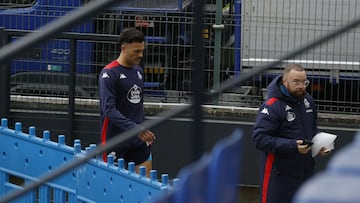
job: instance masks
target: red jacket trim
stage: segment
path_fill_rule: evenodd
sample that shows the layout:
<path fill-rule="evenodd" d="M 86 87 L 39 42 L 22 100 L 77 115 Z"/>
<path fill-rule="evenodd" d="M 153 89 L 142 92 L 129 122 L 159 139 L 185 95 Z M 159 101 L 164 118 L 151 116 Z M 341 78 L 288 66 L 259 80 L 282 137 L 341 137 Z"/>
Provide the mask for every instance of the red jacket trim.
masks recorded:
<path fill-rule="evenodd" d="M 103 146 L 106 145 L 106 138 L 107 130 L 109 122 L 109 119 L 106 117 L 105 117 L 102 128 L 101 135 L 101 143 Z M 104 162 L 107 162 L 107 153 L 105 152 L 103 152 L 102 157 Z"/>
<path fill-rule="evenodd" d="M 265 166 L 263 181 L 262 188 L 262 195 L 261 193 L 262 199 L 262 203 L 266 203 L 267 201 L 268 189 L 270 181 L 271 174 L 274 160 L 274 154 L 268 154 L 266 159 Z"/>
<path fill-rule="evenodd" d="M 277 100 L 278 102 L 278 98 L 273 98 L 275 97 L 271 98 L 266 102 L 266 105 L 270 106 L 273 105 Z"/>

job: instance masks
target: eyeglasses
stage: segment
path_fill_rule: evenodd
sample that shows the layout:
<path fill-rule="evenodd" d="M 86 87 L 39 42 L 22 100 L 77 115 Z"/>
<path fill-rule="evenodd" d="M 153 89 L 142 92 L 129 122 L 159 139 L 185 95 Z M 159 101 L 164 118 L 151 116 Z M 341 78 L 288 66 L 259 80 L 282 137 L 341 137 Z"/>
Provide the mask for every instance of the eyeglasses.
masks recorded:
<path fill-rule="evenodd" d="M 289 82 L 294 86 L 297 87 L 301 87 L 301 86 L 305 87 L 309 87 L 307 86 L 311 83 L 310 82 L 309 80 L 304 80 L 306 81 L 293 81 Z"/>

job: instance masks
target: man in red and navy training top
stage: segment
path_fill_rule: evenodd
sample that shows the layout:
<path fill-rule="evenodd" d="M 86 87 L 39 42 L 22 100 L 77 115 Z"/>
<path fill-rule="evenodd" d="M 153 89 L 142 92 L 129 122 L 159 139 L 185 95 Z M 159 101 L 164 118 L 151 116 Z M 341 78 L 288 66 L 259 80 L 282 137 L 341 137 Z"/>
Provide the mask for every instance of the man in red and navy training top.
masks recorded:
<path fill-rule="evenodd" d="M 304 140 L 310 140 L 318 133 L 317 122 L 317 110 L 313 98 L 305 91 L 310 82 L 308 79 L 304 68 L 298 64 L 290 64 L 285 67 L 283 74 L 275 78 L 269 85 L 267 91 L 269 96 L 264 103 L 260 106 L 253 130 L 253 141 L 257 149 L 261 150 L 260 157 L 261 161 L 260 166 L 260 203 L 290 203 L 301 184 L 313 175 L 315 163 L 311 153 L 311 144 L 304 143 Z M 329 152 L 322 148 L 319 153 L 322 157 Z"/>
<path fill-rule="evenodd" d="M 104 67 L 100 73 L 99 78 L 100 111 L 101 133 L 101 143 L 105 144 L 114 137 L 132 128 L 141 127 L 140 124 L 145 120 L 145 116 L 143 104 L 144 80 L 144 75 L 143 70 L 139 65 L 142 58 L 145 47 L 145 38 L 143 33 L 134 28 L 126 28 L 120 33 L 119 40 L 120 54 L 117 59 Z M 124 158 L 125 162 L 135 162 L 137 171 L 140 166 L 146 166 L 147 176 L 152 168 L 152 164 L 151 145 L 155 139 L 155 135 L 148 129 L 144 129 L 139 135 L 130 139 L 113 149 L 117 158 Z M 102 160 L 107 161 L 105 153 Z"/>

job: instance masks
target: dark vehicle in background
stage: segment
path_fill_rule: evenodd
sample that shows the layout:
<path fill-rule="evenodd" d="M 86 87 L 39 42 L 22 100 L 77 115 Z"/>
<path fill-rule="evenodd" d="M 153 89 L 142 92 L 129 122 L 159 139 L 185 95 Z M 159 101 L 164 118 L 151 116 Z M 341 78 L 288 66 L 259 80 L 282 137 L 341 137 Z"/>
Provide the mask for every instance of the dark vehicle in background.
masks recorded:
<path fill-rule="evenodd" d="M 68 31 L 70 33 L 79 33 L 111 36 L 116 37 L 125 27 L 135 27 L 144 32 L 147 45 L 143 65 L 146 74 L 145 81 L 148 92 L 156 94 L 165 90 L 171 90 L 190 91 L 191 79 L 191 59 L 192 45 L 193 5 L 191 0 L 172 0 L 148 1 L 132 0 L 130 1 L 121 1 L 117 6 L 113 7 L 82 24 Z M 40 46 L 36 47 L 13 60 L 11 64 L 12 84 L 12 92 L 20 94 L 52 94 L 57 97 L 66 94 L 67 78 L 70 68 L 72 52 L 76 52 L 76 71 L 78 96 L 97 96 L 94 92 L 86 93 L 87 90 L 95 91 L 91 87 L 97 84 L 97 75 L 103 66 L 115 58 L 119 51 L 115 40 L 104 41 L 100 40 L 76 40 L 76 50 L 71 50 L 70 39 L 63 39 L 52 39 Z M 92 1 L 76 0 L 13 0 L 0 3 L 0 26 L 11 32 L 35 31 L 56 18 L 66 15 L 70 11 L 80 6 L 85 6 Z M 213 38 L 213 27 L 215 16 L 215 2 L 207 2 L 206 12 L 204 32 L 205 50 L 205 79 L 207 88 L 211 87 L 212 78 Z M 20 34 L 15 34 L 9 41 L 17 40 Z M 234 31 L 228 29 L 230 33 Z"/>

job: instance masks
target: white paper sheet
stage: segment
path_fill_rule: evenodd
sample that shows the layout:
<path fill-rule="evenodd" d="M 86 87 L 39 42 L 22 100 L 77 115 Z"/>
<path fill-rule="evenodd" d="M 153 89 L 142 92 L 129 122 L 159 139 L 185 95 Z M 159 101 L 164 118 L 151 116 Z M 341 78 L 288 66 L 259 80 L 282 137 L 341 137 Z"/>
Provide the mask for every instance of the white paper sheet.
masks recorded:
<path fill-rule="evenodd" d="M 326 148 L 325 149 L 330 151 L 334 149 L 334 142 L 337 137 L 338 136 L 333 134 L 322 132 L 320 132 L 314 136 L 312 140 L 313 144 L 311 148 L 312 153 L 312 157 L 315 157 L 319 152 L 322 147 Z"/>

